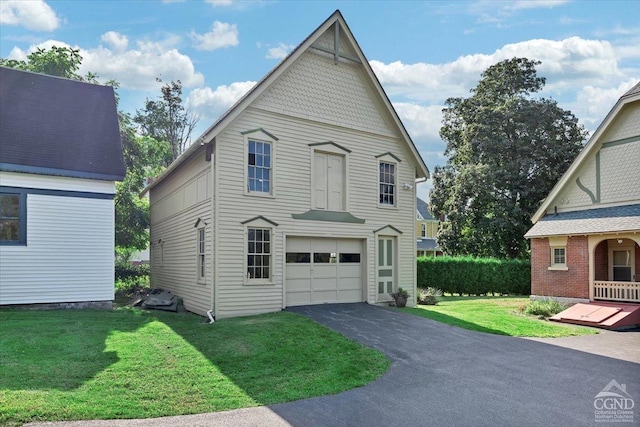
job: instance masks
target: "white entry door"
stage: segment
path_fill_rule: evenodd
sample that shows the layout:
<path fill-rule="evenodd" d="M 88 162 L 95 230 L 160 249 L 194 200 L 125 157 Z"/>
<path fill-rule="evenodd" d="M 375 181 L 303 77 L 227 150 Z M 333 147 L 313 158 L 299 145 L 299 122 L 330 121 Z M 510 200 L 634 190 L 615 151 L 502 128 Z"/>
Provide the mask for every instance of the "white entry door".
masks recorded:
<path fill-rule="evenodd" d="M 390 294 L 396 290 L 395 282 L 396 282 L 395 264 L 396 252 L 395 245 L 396 247 L 395 237 L 386 237 L 380 236 L 378 237 L 377 254 L 377 268 L 378 290 L 378 301 L 386 301 L 391 300 Z"/>

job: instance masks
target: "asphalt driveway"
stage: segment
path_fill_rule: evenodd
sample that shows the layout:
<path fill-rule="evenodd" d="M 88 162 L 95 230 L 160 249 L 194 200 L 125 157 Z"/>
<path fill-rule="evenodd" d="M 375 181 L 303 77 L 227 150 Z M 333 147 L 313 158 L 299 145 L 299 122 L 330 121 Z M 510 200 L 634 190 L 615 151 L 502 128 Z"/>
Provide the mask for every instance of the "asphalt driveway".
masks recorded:
<path fill-rule="evenodd" d="M 120 420 L 37 424 L 61 426 L 277 426 L 426 426 L 576 426 L 595 425 L 594 397 L 613 380 L 626 385 L 626 390 L 635 402 L 634 425 L 640 424 L 640 366 L 634 363 L 560 347 L 530 340 L 475 332 L 384 308 L 361 304 L 337 304 L 291 308 L 287 310 L 304 315 L 349 337 L 384 352 L 392 361 L 391 369 L 376 382 L 343 393 L 265 407 L 190 416 L 139 420 Z"/>
<path fill-rule="evenodd" d="M 336 395 L 272 406 L 271 410 L 294 426 L 552 426 L 582 426 L 595 424 L 594 398 L 613 379 L 624 385 L 636 403 L 634 422 L 640 424 L 640 365 L 632 363 L 524 339 L 474 332 L 411 315 L 363 304 L 300 307 L 289 310 L 302 314 L 347 336 L 383 352 L 392 359 L 392 367 L 381 379 L 364 387 Z"/>

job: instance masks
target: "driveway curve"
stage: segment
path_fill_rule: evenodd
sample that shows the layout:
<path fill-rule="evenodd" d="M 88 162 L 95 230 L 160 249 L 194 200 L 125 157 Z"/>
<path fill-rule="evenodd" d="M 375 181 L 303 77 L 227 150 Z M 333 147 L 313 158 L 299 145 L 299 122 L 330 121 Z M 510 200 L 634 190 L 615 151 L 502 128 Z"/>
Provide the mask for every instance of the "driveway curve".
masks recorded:
<path fill-rule="evenodd" d="M 634 363 L 583 352 L 525 339 L 474 332 L 393 310 L 361 303 L 295 307 L 286 310 L 298 313 L 386 354 L 393 361 L 390 369 L 380 379 L 360 388 L 341 393 L 265 407 L 198 415 L 139 420 L 114 420 L 32 424 L 55 426 L 209 426 L 288 426 L 426 426 L 583 426 L 596 424 L 595 397 L 613 380 L 625 385 L 628 393 L 636 403 L 633 424 L 640 422 L 640 366 Z"/>

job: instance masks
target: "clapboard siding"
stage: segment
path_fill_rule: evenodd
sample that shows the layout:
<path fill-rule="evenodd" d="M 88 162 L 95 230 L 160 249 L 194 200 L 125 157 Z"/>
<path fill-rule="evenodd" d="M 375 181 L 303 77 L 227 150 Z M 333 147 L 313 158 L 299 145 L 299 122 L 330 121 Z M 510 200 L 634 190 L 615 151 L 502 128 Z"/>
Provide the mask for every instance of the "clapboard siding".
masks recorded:
<path fill-rule="evenodd" d="M 114 202 L 110 200 L 27 194 L 27 246 L 0 246 L 0 304 L 17 304 L 98 301 L 112 301 L 114 296 Z"/>
<path fill-rule="evenodd" d="M 367 293 L 369 302 L 376 302 L 375 275 L 375 244 L 373 231 L 390 224 L 404 232 L 399 238 L 399 256 L 398 283 L 405 288 L 413 289 L 414 275 L 414 190 L 402 190 L 402 182 L 414 183 L 415 166 L 406 147 L 396 138 L 339 127 L 331 124 L 296 118 L 250 107 L 216 138 L 218 161 L 223 169 L 219 186 L 221 202 L 219 212 L 219 234 L 221 249 L 219 256 L 220 273 L 219 292 L 219 316 L 224 317 L 279 310 L 283 305 L 284 234 L 324 237 L 341 237 L 367 239 Z M 312 151 L 308 144 L 331 141 L 352 150 L 348 157 L 348 212 L 367 221 L 363 224 L 295 220 L 290 215 L 294 213 L 303 213 L 311 209 L 311 171 Z M 276 136 L 275 198 L 244 196 L 244 141 L 242 132 L 261 127 Z M 275 229 L 275 259 L 273 285 L 244 285 L 244 222 L 259 214 L 279 224 Z M 398 209 L 378 208 L 378 161 L 375 156 L 391 152 L 402 160 L 398 165 Z"/>
<path fill-rule="evenodd" d="M 188 309 L 201 313 L 214 304 L 212 292 L 209 297 L 192 283 L 195 272 L 195 233 L 189 227 L 198 215 L 208 219 L 205 212 L 215 210 L 211 215 L 213 227 L 209 247 L 215 247 L 215 270 L 211 283 L 215 291 L 215 317 L 220 318 L 278 311 L 285 306 L 285 257 L 286 239 L 291 236 L 359 239 L 364 242 L 363 267 L 366 284 L 365 301 L 378 303 L 376 280 L 376 231 L 390 225 L 401 231 L 398 236 L 397 275 L 398 285 L 411 291 L 415 289 L 415 177 L 425 175 L 426 170 L 394 112 L 365 64 L 360 61 L 364 58 L 340 14 L 336 13 L 202 137 L 204 142 L 214 143 L 213 158 L 214 165 L 206 175 L 206 182 L 214 189 L 203 204 L 188 208 L 181 193 L 199 172 L 205 177 L 204 149 L 191 149 L 184 162 L 174 165 L 175 169 L 151 187 L 152 242 L 165 241 L 165 261 L 162 267 L 153 261 L 155 256 L 152 250 L 152 284 L 175 290 L 183 298 Z M 325 151 L 339 150 L 335 145 L 317 145 L 330 142 L 346 149 L 346 210 L 354 216 L 366 220 L 363 224 L 292 219 L 292 214 L 303 214 L 312 209 L 312 164 L 314 150 Z M 246 138 L 273 134 L 273 159 L 272 198 L 247 194 L 246 169 Z M 272 269 L 269 283 L 260 283 L 246 278 L 246 229 L 251 226 L 270 226 L 270 221 L 279 225 L 272 225 Z M 379 207 L 379 157 L 388 153 L 401 160 L 397 163 L 397 206 L 391 209 Z M 339 32 L 340 53 L 351 57 L 334 59 L 332 45 Z"/>
<path fill-rule="evenodd" d="M 183 299 L 185 309 L 203 315 L 213 308 L 213 275 L 212 250 L 213 228 L 211 217 L 211 195 L 213 183 L 210 163 L 202 156 L 195 156 L 174 172 L 174 179 L 164 181 L 150 192 L 151 230 L 151 286 L 168 290 Z M 195 225 L 199 218 L 205 223 L 205 241 L 206 279 L 200 283 L 197 278 L 197 229 Z"/>
<path fill-rule="evenodd" d="M 67 191 L 74 191 L 94 193 L 112 194 L 116 193 L 115 183 L 112 181 L 103 181 L 92 179 L 75 178 L 58 176 L 37 175 L 35 174 L 0 171 L 0 185 L 4 186 Z"/>

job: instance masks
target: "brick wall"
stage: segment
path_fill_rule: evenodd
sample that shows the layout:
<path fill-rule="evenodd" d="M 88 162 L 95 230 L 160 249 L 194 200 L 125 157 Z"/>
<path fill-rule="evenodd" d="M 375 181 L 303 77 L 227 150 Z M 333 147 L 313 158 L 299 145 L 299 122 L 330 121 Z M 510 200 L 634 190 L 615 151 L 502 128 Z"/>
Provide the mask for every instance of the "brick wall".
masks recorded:
<path fill-rule="evenodd" d="M 595 250 L 595 280 L 604 281 L 609 280 L 608 275 L 608 242 L 605 240 L 598 244 Z"/>
<path fill-rule="evenodd" d="M 567 238 L 566 257 L 568 271 L 547 270 L 550 264 L 550 250 L 547 238 L 532 239 L 531 243 L 532 295 L 578 298 L 589 298 L 589 273 L 588 238 L 584 236 Z"/>

